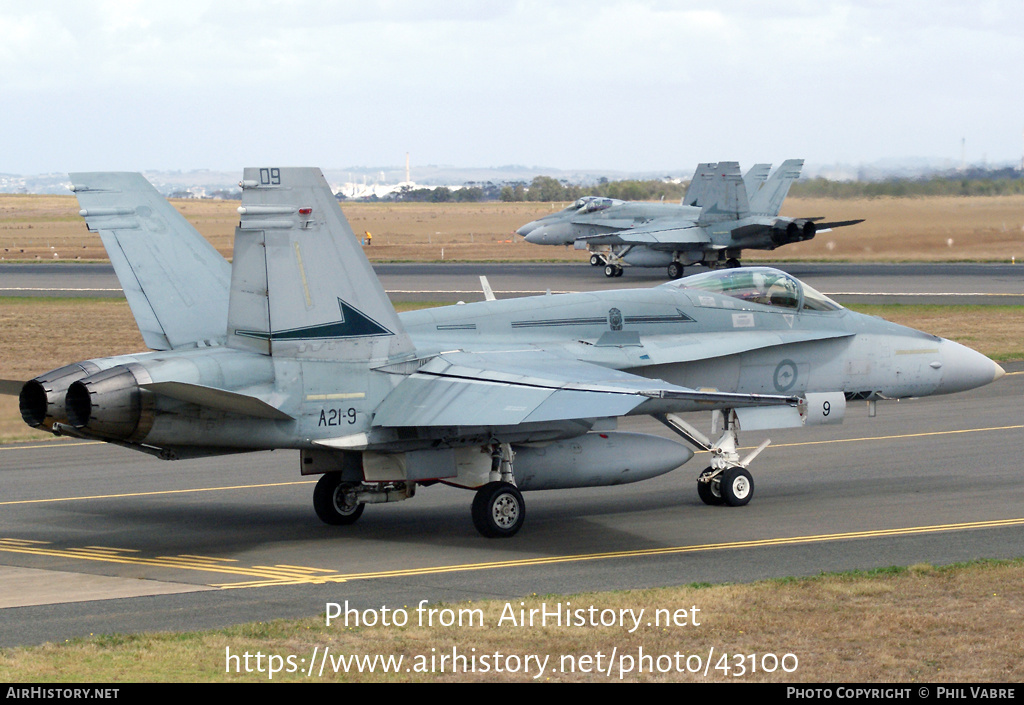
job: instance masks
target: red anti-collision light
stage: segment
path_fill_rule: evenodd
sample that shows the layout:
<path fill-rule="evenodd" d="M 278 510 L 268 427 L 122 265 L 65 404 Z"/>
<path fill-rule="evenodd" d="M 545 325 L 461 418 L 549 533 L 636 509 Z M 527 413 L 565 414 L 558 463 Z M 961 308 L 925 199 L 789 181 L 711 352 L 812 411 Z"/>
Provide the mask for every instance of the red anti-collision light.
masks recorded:
<path fill-rule="evenodd" d="M 312 210 L 311 206 L 306 208 L 300 208 L 299 210 L 299 214 L 304 216 L 308 216 L 312 214 Z"/>

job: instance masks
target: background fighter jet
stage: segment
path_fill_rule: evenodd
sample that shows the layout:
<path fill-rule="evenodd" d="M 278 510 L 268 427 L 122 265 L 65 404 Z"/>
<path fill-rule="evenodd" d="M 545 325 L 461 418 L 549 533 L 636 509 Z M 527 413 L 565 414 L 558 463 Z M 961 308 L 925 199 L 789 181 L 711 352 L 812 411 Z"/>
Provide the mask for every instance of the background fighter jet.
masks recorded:
<path fill-rule="evenodd" d="M 863 220 L 822 223 L 820 218 L 779 218 L 778 213 L 792 183 L 799 177 L 804 160 L 787 160 L 769 177 L 770 164 L 756 164 L 745 176 L 741 176 L 738 163 L 699 164 L 681 205 L 624 201 L 591 197 L 582 198 L 567 209 L 524 225 L 517 232 L 533 244 L 570 245 L 591 251 L 591 265 L 604 265 L 606 277 L 622 276 L 623 265 L 645 267 L 666 267 L 670 279 L 680 278 L 688 264 L 738 267 L 742 249 L 772 250 L 788 243 L 808 240 L 827 229 L 856 224 Z"/>
<path fill-rule="evenodd" d="M 745 505 L 755 490 L 748 466 L 767 443 L 743 458 L 738 453 L 738 430 L 839 422 L 849 398 L 870 400 L 958 392 L 989 383 L 1003 373 L 990 359 L 950 341 L 850 312 L 783 272 L 766 268 L 718 270 L 647 289 L 496 300 L 396 314 L 319 169 L 245 169 L 233 261 L 229 264 L 138 174 L 100 173 L 70 175 L 89 230 L 100 232 L 150 352 L 83 361 L 54 370 L 23 384 L 20 410 L 27 424 L 56 433 L 104 441 L 169 459 L 283 448 L 298 449 L 302 474 L 320 474 L 312 502 L 319 517 L 330 525 L 356 522 L 366 504 L 411 499 L 419 486 L 439 482 L 476 491 L 471 517 L 485 536 L 506 537 L 517 533 L 526 514 L 521 490 L 613 485 L 643 480 L 671 471 L 693 457 L 691 448 L 664 437 L 614 431 L 618 417 L 649 414 L 712 457 L 697 481 L 698 494 L 709 504 Z M 677 414 L 712 409 L 724 431 L 713 441 Z"/>

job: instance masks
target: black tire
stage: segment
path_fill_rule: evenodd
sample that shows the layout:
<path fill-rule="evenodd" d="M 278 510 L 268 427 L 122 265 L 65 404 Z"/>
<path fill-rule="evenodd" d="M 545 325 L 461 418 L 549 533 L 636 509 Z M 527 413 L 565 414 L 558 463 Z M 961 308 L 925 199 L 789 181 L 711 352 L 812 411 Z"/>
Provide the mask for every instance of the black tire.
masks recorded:
<path fill-rule="evenodd" d="M 516 487 L 508 483 L 500 482 L 491 482 L 481 487 L 477 492 L 472 505 L 472 516 L 474 525 L 480 534 L 488 538 L 508 538 L 514 536 L 522 526 L 525 518 L 525 505 L 522 495 Z"/>
<path fill-rule="evenodd" d="M 617 276 L 617 271 L 619 268 L 611 264 L 607 264 L 604 268 L 604 272 L 605 276 L 610 278 Z"/>
<path fill-rule="evenodd" d="M 735 258 L 730 258 L 726 263 L 726 268 L 739 268 L 741 265 L 739 260 Z"/>
<path fill-rule="evenodd" d="M 592 254 L 590 258 L 590 262 L 591 266 L 600 266 L 604 263 L 603 258 L 596 254 Z"/>
<path fill-rule="evenodd" d="M 615 277 L 619 277 L 623 276 L 624 268 L 620 266 L 616 266 L 615 272 L 614 275 Z"/>
<path fill-rule="evenodd" d="M 743 467 L 734 467 L 725 471 L 721 476 L 720 486 L 721 494 L 726 504 L 733 506 L 744 506 L 752 499 L 754 492 L 754 483 L 750 474 Z"/>
<path fill-rule="evenodd" d="M 345 487 L 341 481 L 340 473 L 325 473 L 317 483 L 314 490 L 313 502 L 316 515 L 325 523 L 331 525 L 349 525 L 355 523 L 360 517 L 364 509 L 364 504 L 360 503 L 353 505 L 345 504 Z"/>
<path fill-rule="evenodd" d="M 725 501 L 722 496 L 718 478 L 713 481 L 709 482 L 705 482 L 698 480 L 697 484 L 698 494 L 700 498 L 706 505 L 713 506 L 717 506 L 722 505 Z M 712 470 L 709 467 L 707 471 Z"/>
<path fill-rule="evenodd" d="M 678 262 L 674 261 L 668 265 L 668 269 L 667 273 L 669 278 L 674 280 L 682 277 L 684 270 L 683 265 Z"/>

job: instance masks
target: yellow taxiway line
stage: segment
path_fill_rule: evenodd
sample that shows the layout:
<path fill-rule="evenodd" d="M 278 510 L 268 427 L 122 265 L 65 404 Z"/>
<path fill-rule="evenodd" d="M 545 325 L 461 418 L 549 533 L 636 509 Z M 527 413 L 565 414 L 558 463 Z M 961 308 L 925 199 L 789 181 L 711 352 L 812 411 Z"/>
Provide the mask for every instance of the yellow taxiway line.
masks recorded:
<path fill-rule="evenodd" d="M 15 553 L 215 573 L 250 579 L 238 582 L 212 584 L 214 588 L 231 589 L 302 584 L 316 584 L 529 566 L 575 562 L 727 550 L 858 539 L 877 538 L 1024 525 L 1024 518 L 1008 519 L 791 537 L 782 537 L 731 542 L 610 552 L 529 558 L 517 560 L 434 566 L 346 574 L 329 569 L 288 565 L 258 566 L 242 566 L 232 559 L 191 555 L 144 557 L 137 550 L 108 547 L 55 548 L 49 543 L 26 539 L 0 538 L 0 552 Z M 286 482 L 55 498 L 3 501 L 0 506 L 237 490 L 312 484 L 312 479 Z M 782 447 L 918 438 L 929 436 L 1002 431 L 1024 428 L 1024 425 L 1006 426 L 846 439 L 834 439 L 776 445 Z M 37 448 L 41 446 L 23 447 L 19 449 Z"/>
<path fill-rule="evenodd" d="M 311 584 L 341 583 L 351 581 L 406 577 L 560 564 L 587 561 L 650 557 L 703 552 L 733 550 L 864 539 L 873 539 L 956 531 L 1024 526 L 1024 517 L 936 525 L 867 530 L 838 533 L 758 539 L 681 546 L 541 557 L 448 565 L 428 566 L 356 573 L 343 573 L 331 569 L 283 564 L 243 566 L 234 559 L 190 555 L 143 557 L 136 550 L 94 546 L 75 548 L 57 548 L 48 543 L 23 539 L 0 538 L 0 552 L 192 571 L 249 578 L 243 581 L 209 584 L 213 588 L 236 589 Z"/>

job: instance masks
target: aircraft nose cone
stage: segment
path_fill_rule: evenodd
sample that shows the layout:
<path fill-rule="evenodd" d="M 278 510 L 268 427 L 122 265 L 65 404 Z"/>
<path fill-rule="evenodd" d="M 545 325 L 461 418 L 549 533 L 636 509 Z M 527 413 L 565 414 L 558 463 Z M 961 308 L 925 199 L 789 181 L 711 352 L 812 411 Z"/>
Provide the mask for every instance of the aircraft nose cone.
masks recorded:
<path fill-rule="evenodd" d="M 964 346 L 944 339 L 940 349 L 940 358 L 937 362 L 941 365 L 942 378 L 936 393 L 950 393 L 963 391 L 986 385 L 1002 377 L 1005 373 L 1002 367 L 984 355 Z"/>
<path fill-rule="evenodd" d="M 526 237 L 534 230 L 539 226 L 538 221 L 532 221 L 520 227 L 516 232 L 521 236 Z"/>
<path fill-rule="evenodd" d="M 546 228 L 540 227 L 532 230 L 527 234 L 525 236 L 525 241 L 534 244 L 544 244 L 546 240 Z"/>

